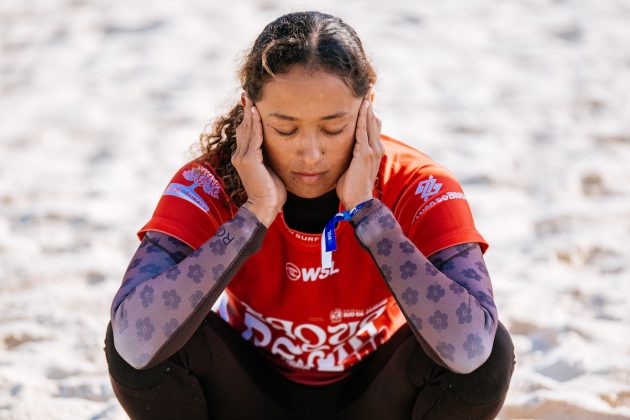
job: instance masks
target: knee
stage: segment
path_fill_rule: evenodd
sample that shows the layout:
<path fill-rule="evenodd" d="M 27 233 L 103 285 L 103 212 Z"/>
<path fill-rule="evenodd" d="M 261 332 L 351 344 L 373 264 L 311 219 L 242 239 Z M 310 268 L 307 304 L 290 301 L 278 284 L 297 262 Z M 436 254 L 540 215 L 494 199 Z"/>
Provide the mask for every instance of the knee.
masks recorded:
<path fill-rule="evenodd" d="M 121 384 L 130 388 L 137 389 L 143 388 L 159 382 L 168 371 L 168 363 L 165 362 L 148 369 L 138 370 L 127 363 L 118 353 L 115 348 L 112 328 L 110 322 L 107 327 L 104 343 L 104 350 L 110 376 Z"/>
<path fill-rule="evenodd" d="M 493 345 L 492 351 L 489 357 L 481 366 L 471 373 L 463 375 L 457 374 L 451 372 L 451 383 L 456 394 L 463 400 L 478 403 L 489 403 L 495 401 L 502 400 L 506 396 L 511 379 L 515 364 L 514 348 L 510 335 L 501 322 L 499 322 Z"/>

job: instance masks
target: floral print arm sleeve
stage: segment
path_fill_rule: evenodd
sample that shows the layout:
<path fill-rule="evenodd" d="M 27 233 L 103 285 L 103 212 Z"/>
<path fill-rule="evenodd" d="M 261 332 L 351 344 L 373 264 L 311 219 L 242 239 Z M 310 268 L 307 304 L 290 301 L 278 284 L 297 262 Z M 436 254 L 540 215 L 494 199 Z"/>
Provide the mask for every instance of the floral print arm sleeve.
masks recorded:
<path fill-rule="evenodd" d="M 163 361 L 173 354 L 187 342 L 209 312 L 213 304 L 248 257 L 259 250 L 267 229 L 246 208 L 240 208 L 233 219 L 220 226 L 214 236 L 195 250 L 173 237 L 159 232 L 147 232 L 127 269 L 124 281 L 114 299 L 111 310 L 111 320 L 116 351 L 135 369 L 149 368 Z"/>
<path fill-rule="evenodd" d="M 497 310 L 493 300 L 492 288 L 479 245 L 475 243 L 464 244 L 444 249 L 427 259 L 406 236 L 389 208 L 378 199 L 372 199 L 352 217 L 356 237 L 370 253 L 408 322 L 414 334 L 427 354 L 439 364 L 457 373 L 470 373 L 482 364 L 490 355 L 498 323 Z"/>

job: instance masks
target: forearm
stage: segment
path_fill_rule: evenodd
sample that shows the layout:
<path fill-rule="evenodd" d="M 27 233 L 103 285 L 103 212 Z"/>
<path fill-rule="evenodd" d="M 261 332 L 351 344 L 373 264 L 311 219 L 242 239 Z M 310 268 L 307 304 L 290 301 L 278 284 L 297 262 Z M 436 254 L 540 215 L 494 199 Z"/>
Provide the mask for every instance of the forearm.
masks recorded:
<path fill-rule="evenodd" d="M 234 219 L 223 224 L 212 238 L 175 265 L 162 267 L 156 264 L 144 265 L 145 271 L 160 271 L 153 276 L 142 281 L 134 280 L 136 284 L 133 288 L 122 286 L 112 308 L 112 324 L 115 346 L 118 352 L 129 364 L 138 369 L 150 367 L 168 358 L 187 342 L 209 312 L 213 304 L 245 261 L 260 248 L 266 229 L 250 211 L 241 208 Z"/>
<path fill-rule="evenodd" d="M 355 226 L 355 235 L 372 256 L 412 330 L 427 353 L 439 363 L 457 373 L 468 373 L 480 366 L 489 356 L 498 324 L 497 312 L 491 294 L 491 285 L 488 275 L 480 275 L 476 270 L 459 273 L 459 282 L 439 271 L 417 248 L 405 235 L 391 211 L 379 199 L 375 199 L 354 215 L 352 221 Z M 460 279 L 470 274 L 470 281 Z"/>

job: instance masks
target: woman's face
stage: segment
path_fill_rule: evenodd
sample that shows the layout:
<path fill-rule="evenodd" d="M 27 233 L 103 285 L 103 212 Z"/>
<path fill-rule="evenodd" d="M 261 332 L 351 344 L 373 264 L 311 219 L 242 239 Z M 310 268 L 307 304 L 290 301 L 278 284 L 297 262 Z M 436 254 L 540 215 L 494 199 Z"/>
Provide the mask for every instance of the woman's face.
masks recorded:
<path fill-rule="evenodd" d="M 357 118 L 362 98 L 355 97 L 339 76 L 323 71 L 309 71 L 298 65 L 294 65 L 289 72 L 278 76 L 265 84 L 261 100 L 256 102 L 263 123 L 263 149 L 268 164 L 278 175 L 291 193 L 304 198 L 317 197 L 335 188 L 337 181 L 349 166 L 355 141 L 355 131 Z"/>

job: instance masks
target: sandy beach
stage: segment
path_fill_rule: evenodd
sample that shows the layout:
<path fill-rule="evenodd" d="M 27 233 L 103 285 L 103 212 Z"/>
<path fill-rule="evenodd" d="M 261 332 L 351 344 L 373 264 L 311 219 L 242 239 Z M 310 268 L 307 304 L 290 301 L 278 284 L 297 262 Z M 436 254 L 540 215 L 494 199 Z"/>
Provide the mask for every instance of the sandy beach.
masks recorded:
<path fill-rule="evenodd" d="M 411 144 L 447 166 L 463 183 L 478 229 L 491 245 L 485 257 L 491 275 L 499 316 L 512 335 L 516 350 L 517 366 L 500 419 L 630 419 L 630 69 L 630 1 L 571 0 L 396 2 L 255 0 L 251 2 L 55 0 L 4 0 L 0 6 L 0 419 L 127 419 L 112 392 L 102 347 L 109 308 L 138 242 L 135 232 L 147 221 L 173 173 L 194 155 L 194 147 L 205 126 L 234 103 L 239 92 L 234 73 L 240 58 L 267 22 L 287 12 L 314 8 L 340 16 L 356 29 L 379 74 L 374 108 L 384 123 L 382 132 Z"/>

